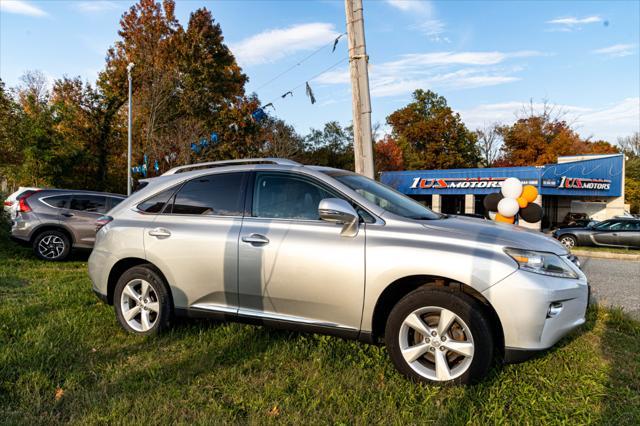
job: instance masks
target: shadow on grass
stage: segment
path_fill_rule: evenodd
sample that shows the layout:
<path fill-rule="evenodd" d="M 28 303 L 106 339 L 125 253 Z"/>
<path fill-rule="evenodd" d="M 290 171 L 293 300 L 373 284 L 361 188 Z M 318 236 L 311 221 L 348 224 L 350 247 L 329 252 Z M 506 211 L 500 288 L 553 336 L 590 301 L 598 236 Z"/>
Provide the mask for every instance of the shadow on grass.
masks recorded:
<path fill-rule="evenodd" d="M 605 359 L 609 362 L 607 388 L 606 406 L 601 419 L 602 424 L 621 425 L 640 425 L 640 324 L 619 308 L 606 310 L 601 310 L 600 314 L 602 318 L 604 329 L 600 349 Z"/>

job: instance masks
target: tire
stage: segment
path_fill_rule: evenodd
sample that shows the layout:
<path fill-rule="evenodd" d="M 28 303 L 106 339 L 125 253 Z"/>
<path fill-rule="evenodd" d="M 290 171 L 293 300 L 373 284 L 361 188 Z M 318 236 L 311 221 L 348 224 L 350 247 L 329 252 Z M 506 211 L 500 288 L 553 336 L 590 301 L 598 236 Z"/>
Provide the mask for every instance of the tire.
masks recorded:
<path fill-rule="evenodd" d="M 560 236 L 559 240 L 566 248 L 571 249 L 576 246 L 577 246 L 577 240 L 574 236 L 570 235 L 564 235 Z"/>
<path fill-rule="evenodd" d="M 61 261 L 65 259 L 69 256 L 71 249 L 71 245 L 69 237 L 63 232 L 56 230 L 45 230 L 37 235 L 33 242 L 33 250 L 37 257 L 43 260 L 50 261 Z"/>
<path fill-rule="evenodd" d="M 393 363 L 400 372 L 414 381 L 429 383 L 468 384 L 474 383 L 485 377 L 493 361 L 494 353 L 494 336 L 489 318 L 484 305 L 465 293 L 422 288 L 409 293 L 396 304 L 388 317 L 385 332 L 385 343 Z M 443 334 L 437 330 L 441 319 L 443 319 Z"/>
<path fill-rule="evenodd" d="M 156 335 L 168 327 L 172 317 L 173 307 L 167 284 L 158 272 L 150 265 L 139 265 L 129 269 L 122 274 L 115 287 L 113 301 L 117 319 L 122 327 L 128 332 L 140 335 Z"/>

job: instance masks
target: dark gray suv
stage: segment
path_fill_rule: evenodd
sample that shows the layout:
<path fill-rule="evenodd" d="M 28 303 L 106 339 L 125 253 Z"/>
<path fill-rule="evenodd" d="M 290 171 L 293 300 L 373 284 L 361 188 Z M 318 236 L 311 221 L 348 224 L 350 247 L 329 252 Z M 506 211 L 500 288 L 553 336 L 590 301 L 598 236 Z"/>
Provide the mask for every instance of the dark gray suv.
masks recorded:
<path fill-rule="evenodd" d="M 32 245 L 35 254 L 42 259 L 52 261 L 64 260 L 69 255 L 71 248 L 90 249 L 94 246 L 97 220 L 127 197 L 117 194 L 75 190 L 48 189 L 35 192 L 28 197 L 21 200 L 17 216 L 12 222 L 11 235 L 15 241 Z"/>

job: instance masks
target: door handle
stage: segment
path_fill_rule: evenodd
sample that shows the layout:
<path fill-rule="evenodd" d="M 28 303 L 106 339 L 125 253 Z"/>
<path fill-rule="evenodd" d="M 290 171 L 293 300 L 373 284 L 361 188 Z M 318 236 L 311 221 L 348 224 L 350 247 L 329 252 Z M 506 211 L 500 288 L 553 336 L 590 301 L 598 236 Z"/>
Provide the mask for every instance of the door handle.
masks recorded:
<path fill-rule="evenodd" d="M 61 214 L 61 215 L 68 218 L 71 217 L 75 216 L 74 215 L 74 214 L 66 212 L 64 213 Z"/>
<path fill-rule="evenodd" d="M 618 234 L 617 233 L 613 233 L 612 236 L 618 236 Z"/>
<path fill-rule="evenodd" d="M 159 238 L 167 238 L 171 236 L 171 232 L 168 230 L 164 228 L 156 228 L 149 231 L 148 232 L 149 235 L 152 236 Z"/>
<path fill-rule="evenodd" d="M 263 235 L 257 234 L 256 235 L 255 233 L 248 236 L 243 236 L 242 239 L 243 242 L 253 244 L 257 244 L 264 245 L 269 243 L 269 239 Z"/>

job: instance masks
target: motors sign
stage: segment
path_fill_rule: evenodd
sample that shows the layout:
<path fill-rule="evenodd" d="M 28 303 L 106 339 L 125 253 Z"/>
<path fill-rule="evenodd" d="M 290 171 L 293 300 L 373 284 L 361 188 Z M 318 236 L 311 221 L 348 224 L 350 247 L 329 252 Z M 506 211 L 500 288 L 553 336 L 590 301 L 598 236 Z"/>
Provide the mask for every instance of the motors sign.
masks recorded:
<path fill-rule="evenodd" d="M 562 176 L 558 184 L 557 188 L 562 189 L 592 190 L 609 190 L 611 185 L 611 180 L 601 179 L 579 178 L 573 178 L 565 176 Z"/>
<path fill-rule="evenodd" d="M 507 179 L 502 177 L 498 178 L 491 177 L 465 178 L 423 178 L 418 177 L 414 178 L 410 187 L 412 189 L 455 189 L 478 188 L 492 188 L 499 189 L 501 182 Z"/>

